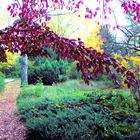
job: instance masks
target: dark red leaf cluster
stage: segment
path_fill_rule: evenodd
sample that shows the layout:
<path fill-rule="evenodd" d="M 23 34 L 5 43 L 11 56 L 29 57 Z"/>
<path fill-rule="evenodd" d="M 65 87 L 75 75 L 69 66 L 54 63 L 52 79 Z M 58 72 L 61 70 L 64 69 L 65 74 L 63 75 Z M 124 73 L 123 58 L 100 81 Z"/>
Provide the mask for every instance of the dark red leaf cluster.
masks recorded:
<path fill-rule="evenodd" d="M 92 48 L 86 48 L 85 49 L 84 44 L 79 38 L 78 40 L 61 37 L 52 31 L 51 32 L 47 26 L 44 30 L 39 24 L 35 23 L 29 24 L 28 20 L 27 19 L 23 19 L 14 23 L 14 25 L 10 27 L 3 29 L 5 30 L 0 31 L 0 48 L 4 48 L 1 51 L 2 57 L 6 50 L 7 50 L 11 52 L 21 53 L 21 55 L 28 54 L 26 55 L 40 56 L 44 56 L 48 57 L 49 55 L 46 49 L 47 47 L 53 48 L 53 49 L 62 59 L 68 58 L 72 60 L 77 62 L 77 69 L 82 72 L 82 76 L 84 80 L 88 85 L 90 81 L 94 79 L 95 75 L 107 73 L 114 81 L 117 85 L 119 83 L 117 79 L 116 72 L 120 72 L 126 77 L 126 81 L 125 82 L 129 85 L 127 86 L 132 86 L 136 81 L 134 74 L 126 70 L 127 69 L 118 65 L 115 59 L 109 57 L 107 54 L 98 52 Z M 113 74 L 112 71 L 111 67 L 115 69 Z"/>
<path fill-rule="evenodd" d="M 29 17 L 28 18 L 29 22 L 37 20 L 40 18 L 44 17 L 46 20 L 47 21 L 51 19 L 51 16 L 50 11 L 54 11 L 57 9 L 66 9 L 69 11 L 71 11 L 76 12 L 81 6 L 85 4 L 83 0 L 43 0 L 36 1 L 32 0 L 22 0 L 22 5 L 16 0 L 15 2 L 8 6 L 7 10 L 9 11 L 12 17 L 18 16 L 21 18 Z M 89 18 L 90 19 L 95 17 L 98 15 L 99 15 L 103 18 L 101 19 L 108 19 L 110 14 L 112 14 L 113 10 L 110 4 L 113 1 L 111 0 L 97 0 L 95 1 L 99 4 L 98 5 L 94 10 L 88 7 L 87 6 L 84 10 L 86 11 L 85 18 Z M 131 12 L 133 14 L 134 20 L 140 22 L 140 4 L 136 1 L 138 0 L 122 0 L 121 3 L 121 7 L 125 10 L 123 11 L 127 14 Z M 80 15 L 77 16 L 80 17 Z"/>
<path fill-rule="evenodd" d="M 90 81 L 94 79 L 95 75 L 107 73 L 114 81 L 116 84 L 120 84 L 117 79 L 116 73 L 121 73 L 125 78 L 125 82 L 128 86 L 128 87 L 132 86 L 137 83 L 135 76 L 132 72 L 126 70 L 126 68 L 121 66 L 117 63 L 115 59 L 109 57 L 107 54 L 98 52 L 92 48 L 85 48 L 83 43 L 79 38 L 78 40 L 61 37 L 52 31 L 50 31 L 45 22 L 40 21 L 42 26 L 41 26 L 36 22 L 38 19 L 45 18 L 47 21 L 51 19 L 51 15 L 49 14 L 50 10 L 53 11 L 57 9 L 65 9 L 76 12 L 83 4 L 83 0 L 41 0 L 37 1 L 29 0 L 22 0 L 22 5 L 16 0 L 15 2 L 8 6 L 7 10 L 9 11 L 12 17 L 19 16 L 20 20 L 16 20 L 13 25 L 0 31 L 0 60 L 5 62 L 6 58 L 5 51 L 7 50 L 13 53 L 21 53 L 22 56 L 26 54 L 36 56 L 44 56 L 48 57 L 49 55 L 46 48 L 50 47 L 60 56 L 65 59 L 66 57 L 72 60 L 77 62 L 77 69 L 82 72 L 82 77 L 88 85 Z M 104 0 L 106 1 L 99 0 L 95 0 L 100 4 L 96 8 L 94 12 L 88 7 L 85 9 L 86 13 L 85 18 L 92 18 L 98 15 L 99 11 L 103 11 L 104 18 L 107 18 L 107 13 L 111 14 L 112 10 L 109 4 L 112 0 Z M 137 1 L 133 0 L 123 0 L 121 5 L 127 15 L 130 12 L 134 14 L 134 20 L 140 21 L 139 16 L 140 18 L 140 5 Z M 103 8 L 102 6 L 103 3 Z"/>
<path fill-rule="evenodd" d="M 72 11 L 74 12 L 78 10 L 84 3 L 83 4 L 83 0 L 67 0 L 69 1 L 63 0 L 41 0 L 37 1 L 33 0 L 22 0 L 22 5 L 20 4 L 18 0 L 16 1 L 10 5 L 9 5 L 7 9 L 10 13 L 12 17 L 16 17 L 17 16 L 21 18 L 22 19 L 27 17 L 29 22 L 35 21 L 42 17 L 46 19 L 46 21 L 50 20 L 51 18 L 50 11 L 55 11 L 57 9 L 67 9 L 68 11 Z"/>
<path fill-rule="evenodd" d="M 137 0 L 125 0 L 127 1 L 123 1 L 121 5 L 121 6 L 124 10 L 126 14 L 131 13 L 133 17 L 133 19 L 139 22 L 140 24 L 140 3 L 137 2 Z"/>

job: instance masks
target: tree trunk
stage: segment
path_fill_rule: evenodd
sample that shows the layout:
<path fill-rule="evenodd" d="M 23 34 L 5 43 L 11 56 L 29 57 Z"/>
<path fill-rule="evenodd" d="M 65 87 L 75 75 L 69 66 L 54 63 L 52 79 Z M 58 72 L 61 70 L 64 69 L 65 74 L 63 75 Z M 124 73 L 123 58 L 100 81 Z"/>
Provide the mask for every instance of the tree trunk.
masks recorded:
<path fill-rule="evenodd" d="M 26 85 L 28 85 L 28 62 L 27 55 L 23 56 L 22 56 L 20 61 L 21 65 L 21 86 Z"/>

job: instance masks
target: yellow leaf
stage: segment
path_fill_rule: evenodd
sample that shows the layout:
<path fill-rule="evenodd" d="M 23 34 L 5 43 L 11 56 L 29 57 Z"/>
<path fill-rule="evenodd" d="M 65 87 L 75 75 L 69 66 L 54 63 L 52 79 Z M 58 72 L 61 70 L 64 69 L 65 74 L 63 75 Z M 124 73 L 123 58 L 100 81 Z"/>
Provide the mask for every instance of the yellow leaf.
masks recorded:
<path fill-rule="evenodd" d="M 85 41 L 85 46 L 86 48 L 91 47 L 95 49 L 100 52 L 103 52 L 103 49 L 100 47 L 102 47 L 104 43 L 103 44 L 104 41 L 101 36 L 100 32 L 101 28 L 101 26 L 100 26 L 96 24 L 94 24 L 96 25 L 92 28 L 90 33 L 89 34 L 89 38 L 88 36 L 86 43 Z"/>

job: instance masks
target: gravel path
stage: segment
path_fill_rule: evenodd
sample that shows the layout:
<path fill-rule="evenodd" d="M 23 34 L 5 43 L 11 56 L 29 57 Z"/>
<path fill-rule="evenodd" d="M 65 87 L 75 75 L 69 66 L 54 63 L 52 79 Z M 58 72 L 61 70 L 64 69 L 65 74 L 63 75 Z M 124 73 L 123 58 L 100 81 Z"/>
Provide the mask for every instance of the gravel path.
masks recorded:
<path fill-rule="evenodd" d="M 16 98 L 18 95 L 20 91 L 20 81 L 11 81 L 13 82 L 8 82 L 5 89 L 0 96 L 0 140 L 25 140 L 26 134 L 26 129 L 23 125 L 22 122 L 19 121 L 16 115 Z"/>

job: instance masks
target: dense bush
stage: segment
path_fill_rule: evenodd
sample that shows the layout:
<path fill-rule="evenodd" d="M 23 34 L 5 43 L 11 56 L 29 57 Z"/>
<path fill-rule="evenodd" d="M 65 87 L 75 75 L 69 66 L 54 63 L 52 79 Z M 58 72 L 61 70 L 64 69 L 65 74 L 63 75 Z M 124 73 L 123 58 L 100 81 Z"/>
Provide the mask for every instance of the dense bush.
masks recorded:
<path fill-rule="evenodd" d="M 119 85 L 115 84 L 113 80 L 112 81 L 111 77 L 108 77 L 110 76 L 106 74 L 102 75 L 100 74 L 96 76 L 95 75 L 94 81 L 103 81 L 106 86 L 112 88 L 119 88 Z M 123 79 L 122 79 L 121 75 L 116 73 L 117 77 L 118 77 L 118 81 L 121 83 L 125 80 Z"/>
<path fill-rule="evenodd" d="M 76 69 L 76 65 L 75 62 L 71 62 L 70 60 L 66 59 L 64 60 L 59 57 L 53 50 L 49 49 L 48 52 L 49 50 L 50 57 L 48 58 L 45 57 L 29 58 L 29 73 L 28 75 L 29 79 L 28 79 L 30 84 L 33 84 L 38 82 L 39 81 L 43 82 L 43 84 L 48 85 L 52 85 L 54 83 L 65 81 L 68 79 L 72 79 L 81 77 L 80 76 L 80 72 L 79 74 Z"/>
<path fill-rule="evenodd" d="M 89 140 L 98 139 L 100 140 L 105 139 L 118 140 L 129 139 L 133 139 L 138 140 L 140 136 L 140 114 L 137 110 L 137 106 L 135 102 L 131 96 L 123 95 L 117 91 L 114 93 L 108 93 L 108 91 L 104 91 L 102 94 L 101 91 L 94 91 L 94 93 L 86 94 L 86 98 L 83 96 L 75 98 L 73 96 L 66 98 L 66 95 L 58 102 L 55 100 L 51 100 L 47 98 L 47 94 L 43 89 L 42 85 L 38 85 L 34 88 L 24 88 L 21 93 L 17 99 L 17 105 L 20 118 L 24 121 L 28 129 L 32 132 L 36 132 L 35 134 L 40 135 L 38 139 L 41 138 L 45 140 L 47 139 L 54 140 Z M 77 91 L 74 93 L 77 94 Z"/>
<path fill-rule="evenodd" d="M 66 70 L 66 76 L 70 79 L 81 79 L 81 75 L 80 72 L 77 71 L 76 67 L 76 63 L 75 62 L 71 62 L 71 64 L 70 62 Z"/>
<path fill-rule="evenodd" d="M 11 78 L 12 77 L 19 77 L 19 61 L 18 63 L 19 59 L 19 55 L 8 52 L 6 52 L 7 60 L 7 62 L 0 62 L 0 70 L 3 74 L 4 72 L 5 77 Z"/>
<path fill-rule="evenodd" d="M 5 79 L 4 74 L 0 72 L 0 92 L 4 89 L 5 85 Z"/>
<path fill-rule="evenodd" d="M 21 73 L 20 70 L 21 69 L 20 62 L 20 57 L 18 57 L 15 63 L 15 64 L 11 70 L 9 74 L 9 77 L 20 78 Z"/>

